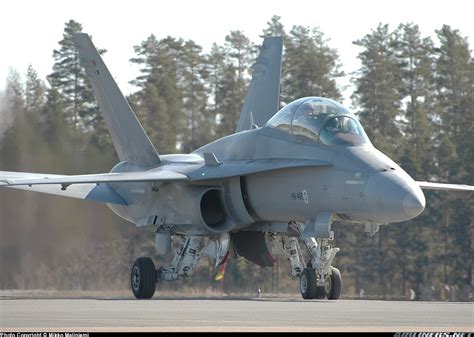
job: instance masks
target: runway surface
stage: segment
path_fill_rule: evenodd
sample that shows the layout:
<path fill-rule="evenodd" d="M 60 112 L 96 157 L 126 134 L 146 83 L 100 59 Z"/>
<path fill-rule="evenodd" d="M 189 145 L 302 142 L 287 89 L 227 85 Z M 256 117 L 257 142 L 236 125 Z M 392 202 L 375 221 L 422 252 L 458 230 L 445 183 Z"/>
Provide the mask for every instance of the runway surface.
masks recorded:
<path fill-rule="evenodd" d="M 433 331 L 474 332 L 474 303 L 420 302 L 341 300 L 335 301 L 322 300 L 304 301 L 296 297 L 283 299 L 273 298 L 251 299 L 247 298 L 221 299 L 207 299 L 203 298 L 138 300 L 130 299 L 26 299 L 6 298 L 0 299 L 0 331 L 178 331 Z"/>

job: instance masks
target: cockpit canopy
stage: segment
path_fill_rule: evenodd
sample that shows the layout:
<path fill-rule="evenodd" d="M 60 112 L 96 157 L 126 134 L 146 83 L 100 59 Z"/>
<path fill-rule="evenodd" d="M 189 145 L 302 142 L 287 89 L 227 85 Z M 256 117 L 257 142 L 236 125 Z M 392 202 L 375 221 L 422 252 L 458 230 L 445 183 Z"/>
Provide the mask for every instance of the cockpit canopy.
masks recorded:
<path fill-rule="evenodd" d="M 318 97 L 306 97 L 294 101 L 288 104 L 278 112 L 267 122 L 266 126 L 276 128 L 291 134 L 299 136 L 328 145 L 357 145 L 370 142 L 359 122 L 355 117 L 353 113 L 340 104 L 332 100 Z"/>

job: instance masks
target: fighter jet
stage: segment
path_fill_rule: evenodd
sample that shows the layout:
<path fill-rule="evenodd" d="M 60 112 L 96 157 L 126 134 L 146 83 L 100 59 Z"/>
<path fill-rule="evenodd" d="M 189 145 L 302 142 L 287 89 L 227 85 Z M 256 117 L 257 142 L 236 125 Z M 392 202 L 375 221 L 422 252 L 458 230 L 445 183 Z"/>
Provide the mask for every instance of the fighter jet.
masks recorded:
<path fill-rule="evenodd" d="M 141 228 L 154 231 L 156 254 L 171 254 L 171 242 L 175 237 L 181 240 L 170 265 L 156 268 L 151 257 L 138 257 L 132 265 L 130 281 L 134 296 L 139 299 L 152 298 L 157 282 L 168 282 L 191 276 L 200 258 L 204 256 L 215 259 L 216 267 L 229 255 L 243 257 L 263 267 L 273 266 L 274 260 L 271 253 L 279 249 L 288 259 L 290 276 L 298 280 L 303 299 L 339 299 L 342 288 L 341 272 L 332 265 L 339 248 L 333 247 L 334 233 L 331 229 L 332 222 L 365 223 L 368 231 L 375 233 L 381 225 L 406 221 L 416 217 L 425 209 L 425 199 L 422 189 L 437 189 L 468 196 L 474 191 L 474 186 L 414 181 L 402 168 L 372 145 L 357 117 L 348 109 L 334 100 L 321 97 L 304 97 L 288 104 L 278 111 L 283 39 L 279 37 L 265 37 L 253 70 L 252 77 L 235 133 L 219 139 L 188 154 L 158 154 L 87 34 L 74 35 L 80 61 L 88 76 L 120 161 L 107 173 L 69 176 L 12 172 L 0 172 L 0 186 L 59 195 L 105 203 L 116 214 Z M 306 247 L 309 258 L 305 261 L 300 244 Z"/>

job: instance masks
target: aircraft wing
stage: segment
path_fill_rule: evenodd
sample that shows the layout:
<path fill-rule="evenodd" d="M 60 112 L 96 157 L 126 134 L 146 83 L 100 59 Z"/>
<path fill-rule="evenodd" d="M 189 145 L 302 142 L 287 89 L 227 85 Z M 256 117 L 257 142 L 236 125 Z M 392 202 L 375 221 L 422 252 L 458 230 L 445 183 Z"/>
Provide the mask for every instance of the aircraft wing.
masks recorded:
<path fill-rule="evenodd" d="M 159 182 L 182 181 L 187 181 L 188 177 L 182 174 L 170 171 L 158 170 L 153 171 L 114 173 L 91 174 L 85 175 L 59 175 L 28 173 L 0 171 L 0 186 L 16 188 L 26 190 L 76 198 L 116 204 L 127 205 L 126 201 L 117 194 L 114 189 L 109 186 L 108 183 L 142 182 L 153 181 Z"/>
<path fill-rule="evenodd" d="M 262 126 L 279 110 L 280 81 L 283 41 L 283 37 L 268 37 L 265 38 L 256 62 L 252 67 L 253 68 L 252 79 L 247 92 L 240 116 L 236 132 L 252 129 L 253 125 Z"/>
<path fill-rule="evenodd" d="M 461 197 L 469 197 L 474 191 L 474 186 L 459 184 L 452 184 L 438 183 L 422 181 L 415 182 L 424 190 L 440 190 L 450 192 Z"/>
<path fill-rule="evenodd" d="M 18 178 L 4 178 L 1 173 L 17 173 L 15 172 L 0 172 L 0 185 L 2 182 L 4 186 L 33 185 L 55 184 L 59 184 L 66 187 L 72 184 L 97 183 L 133 182 L 162 181 L 184 181 L 189 179 L 185 175 L 170 171 L 153 171 L 135 172 L 113 173 L 91 174 L 84 175 L 62 176 L 43 175 L 43 176 L 35 174 L 36 177 L 32 178 L 26 178 L 22 177 Z"/>

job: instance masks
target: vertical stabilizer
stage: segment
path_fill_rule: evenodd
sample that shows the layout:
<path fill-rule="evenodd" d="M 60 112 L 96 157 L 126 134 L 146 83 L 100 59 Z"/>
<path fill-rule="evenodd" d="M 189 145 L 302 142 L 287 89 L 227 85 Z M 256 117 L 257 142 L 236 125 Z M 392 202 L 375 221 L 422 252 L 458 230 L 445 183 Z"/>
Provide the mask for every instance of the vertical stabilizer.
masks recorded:
<path fill-rule="evenodd" d="M 264 125 L 278 110 L 279 106 L 281 66 L 282 59 L 283 37 L 269 37 L 265 38 L 258 57 L 255 64 L 252 66 L 253 70 L 252 79 L 248 89 L 240 116 L 236 132 L 251 129 L 254 123 L 260 127 Z"/>
<path fill-rule="evenodd" d="M 121 161 L 125 161 L 147 168 L 160 165 L 160 159 L 158 154 L 145 132 L 127 101 L 121 92 L 91 40 L 87 34 L 81 33 L 77 33 L 74 37 L 79 54 L 81 65 L 84 66 L 92 86 L 93 91 L 105 121 L 118 155 Z"/>

